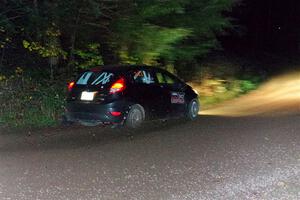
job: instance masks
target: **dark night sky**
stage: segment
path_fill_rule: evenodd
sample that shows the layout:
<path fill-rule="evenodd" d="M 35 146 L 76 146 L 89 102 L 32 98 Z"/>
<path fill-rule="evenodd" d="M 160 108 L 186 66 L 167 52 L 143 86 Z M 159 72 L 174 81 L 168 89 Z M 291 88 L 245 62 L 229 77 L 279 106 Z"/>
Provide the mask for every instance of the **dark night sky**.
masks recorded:
<path fill-rule="evenodd" d="M 233 30 L 230 35 L 222 39 L 225 50 L 247 53 L 252 52 L 252 53 L 264 51 L 268 52 L 285 53 L 293 53 L 300 52 L 300 0 L 244 0 L 240 5 L 235 7 L 230 15 L 237 20 L 234 22 L 238 27 Z"/>

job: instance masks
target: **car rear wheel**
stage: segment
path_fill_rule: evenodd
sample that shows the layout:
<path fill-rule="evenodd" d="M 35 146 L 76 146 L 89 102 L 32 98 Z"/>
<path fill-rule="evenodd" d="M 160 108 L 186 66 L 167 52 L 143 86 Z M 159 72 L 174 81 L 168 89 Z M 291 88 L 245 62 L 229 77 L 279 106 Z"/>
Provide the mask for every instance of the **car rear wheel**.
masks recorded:
<path fill-rule="evenodd" d="M 187 117 L 189 120 L 193 120 L 197 118 L 199 110 L 199 103 L 198 99 L 194 99 L 190 101 L 188 105 L 187 113 Z"/>
<path fill-rule="evenodd" d="M 141 126 L 145 119 L 145 113 L 144 109 L 141 105 L 137 104 L 136 104 L 132 106 L 131 107 L 128 114 L 125 122 L 125 126 L 129 128 L 134 129 L 139 128 Z"/>
<path fill-rule="evenodd" d="M 66 126 L 74 124 L 74 122 L 69 120 L 67 116 L 66 115 L 62 115 L 60 119 L 61 126 L 62 125 Z"/>

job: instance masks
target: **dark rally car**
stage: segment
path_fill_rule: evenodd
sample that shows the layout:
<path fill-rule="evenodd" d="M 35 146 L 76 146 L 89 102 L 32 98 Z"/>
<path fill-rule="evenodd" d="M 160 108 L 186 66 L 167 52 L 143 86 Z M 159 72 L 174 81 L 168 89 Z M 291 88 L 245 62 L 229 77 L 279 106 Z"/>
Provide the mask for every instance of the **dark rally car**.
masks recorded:
<path fill-rule="evenodd" d="M 194 90 L 171 73 L 156 67 L 140 66 L 105 66 L 96 68 L 83 72 L 76 80 L 68 85 L 68 93 L 65 117 L 69 122 L 78 122 L 84 125 L 96 125 L 100 124 L 125 125 L 131 128 L 138 128 L 144 120 L 164 119 L 174 117 L 186 117 L 191 120 L 195 119 L 198 115 L 199 107 L 198 96 Z"/>

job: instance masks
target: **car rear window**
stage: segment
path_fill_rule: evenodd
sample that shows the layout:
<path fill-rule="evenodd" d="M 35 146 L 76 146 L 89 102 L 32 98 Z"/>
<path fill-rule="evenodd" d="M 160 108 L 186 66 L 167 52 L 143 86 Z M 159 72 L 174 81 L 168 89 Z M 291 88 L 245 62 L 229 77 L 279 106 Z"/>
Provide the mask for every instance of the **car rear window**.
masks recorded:
<path fill-rule="evenodd" d="M 105 71 L 97 72 L 87 71 L 80 75 L 76 82 L 77 85 L 90 85 L 95 86 L 99 85 L 102 86 L 107 84 L 110 83 L 115 80 L 115 74 L 111 72 Z"/>

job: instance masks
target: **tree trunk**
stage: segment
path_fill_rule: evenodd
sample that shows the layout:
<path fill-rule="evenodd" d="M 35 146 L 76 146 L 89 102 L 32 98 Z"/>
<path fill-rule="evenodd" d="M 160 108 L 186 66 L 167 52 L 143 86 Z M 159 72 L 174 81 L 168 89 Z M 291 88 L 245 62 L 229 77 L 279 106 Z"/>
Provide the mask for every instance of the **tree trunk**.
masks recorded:
<path fill-rule="evenodd" d="M 54 71 L 52 62 L 50 62 L 50 77 L 51 83 L 54 79 Z"/>
<path fill-rule="evenodd" d="M 35 9 L 39 8 L 38 7 L 38 3 L 37 0 L 33 0 L 33 4 Z"/>
<path fill-rule="evenodd" d="M 76 37 L 76 33 L 75 30 L 71 36 L 71 44 L 69 56 L 68 67 L 68 73 L 71 74 L 72 74 L 74 66 L 75 57 L 74 56 L 75 47 Z"/>
<path fill-rule="evenodd" d="M 76 19 L 75 25 L 74 29 L 70 38 L 70 42 L 71 44 L 69 56 L 68 65 L 67 64 L 68 68 L 68 70 L 67 68 L 69 74 L 72 74 L 73 73 L 75 57 L 74 55 L 75 47 L 77 36 L 77 32 L 79 25 L 80 20 L 80 16 L 81 8 L 78 12 Z"/>
<path fill-rule="evenodd" d="M 1 52 L 0 66 L 1 69 L 3 65 L 3 63 L 5 52 L 5 48 L 3 48 Z"/>
<path fill-rule="evenodd" d="M 109 45 L 110 44 L 104 43 L 102 43 L 100 47 L 101 49 L 101 56 L 102 54 L 104 64 L 108 65 L 111 64 L 118 64 L 120 61 L 113 50 Z"/>

